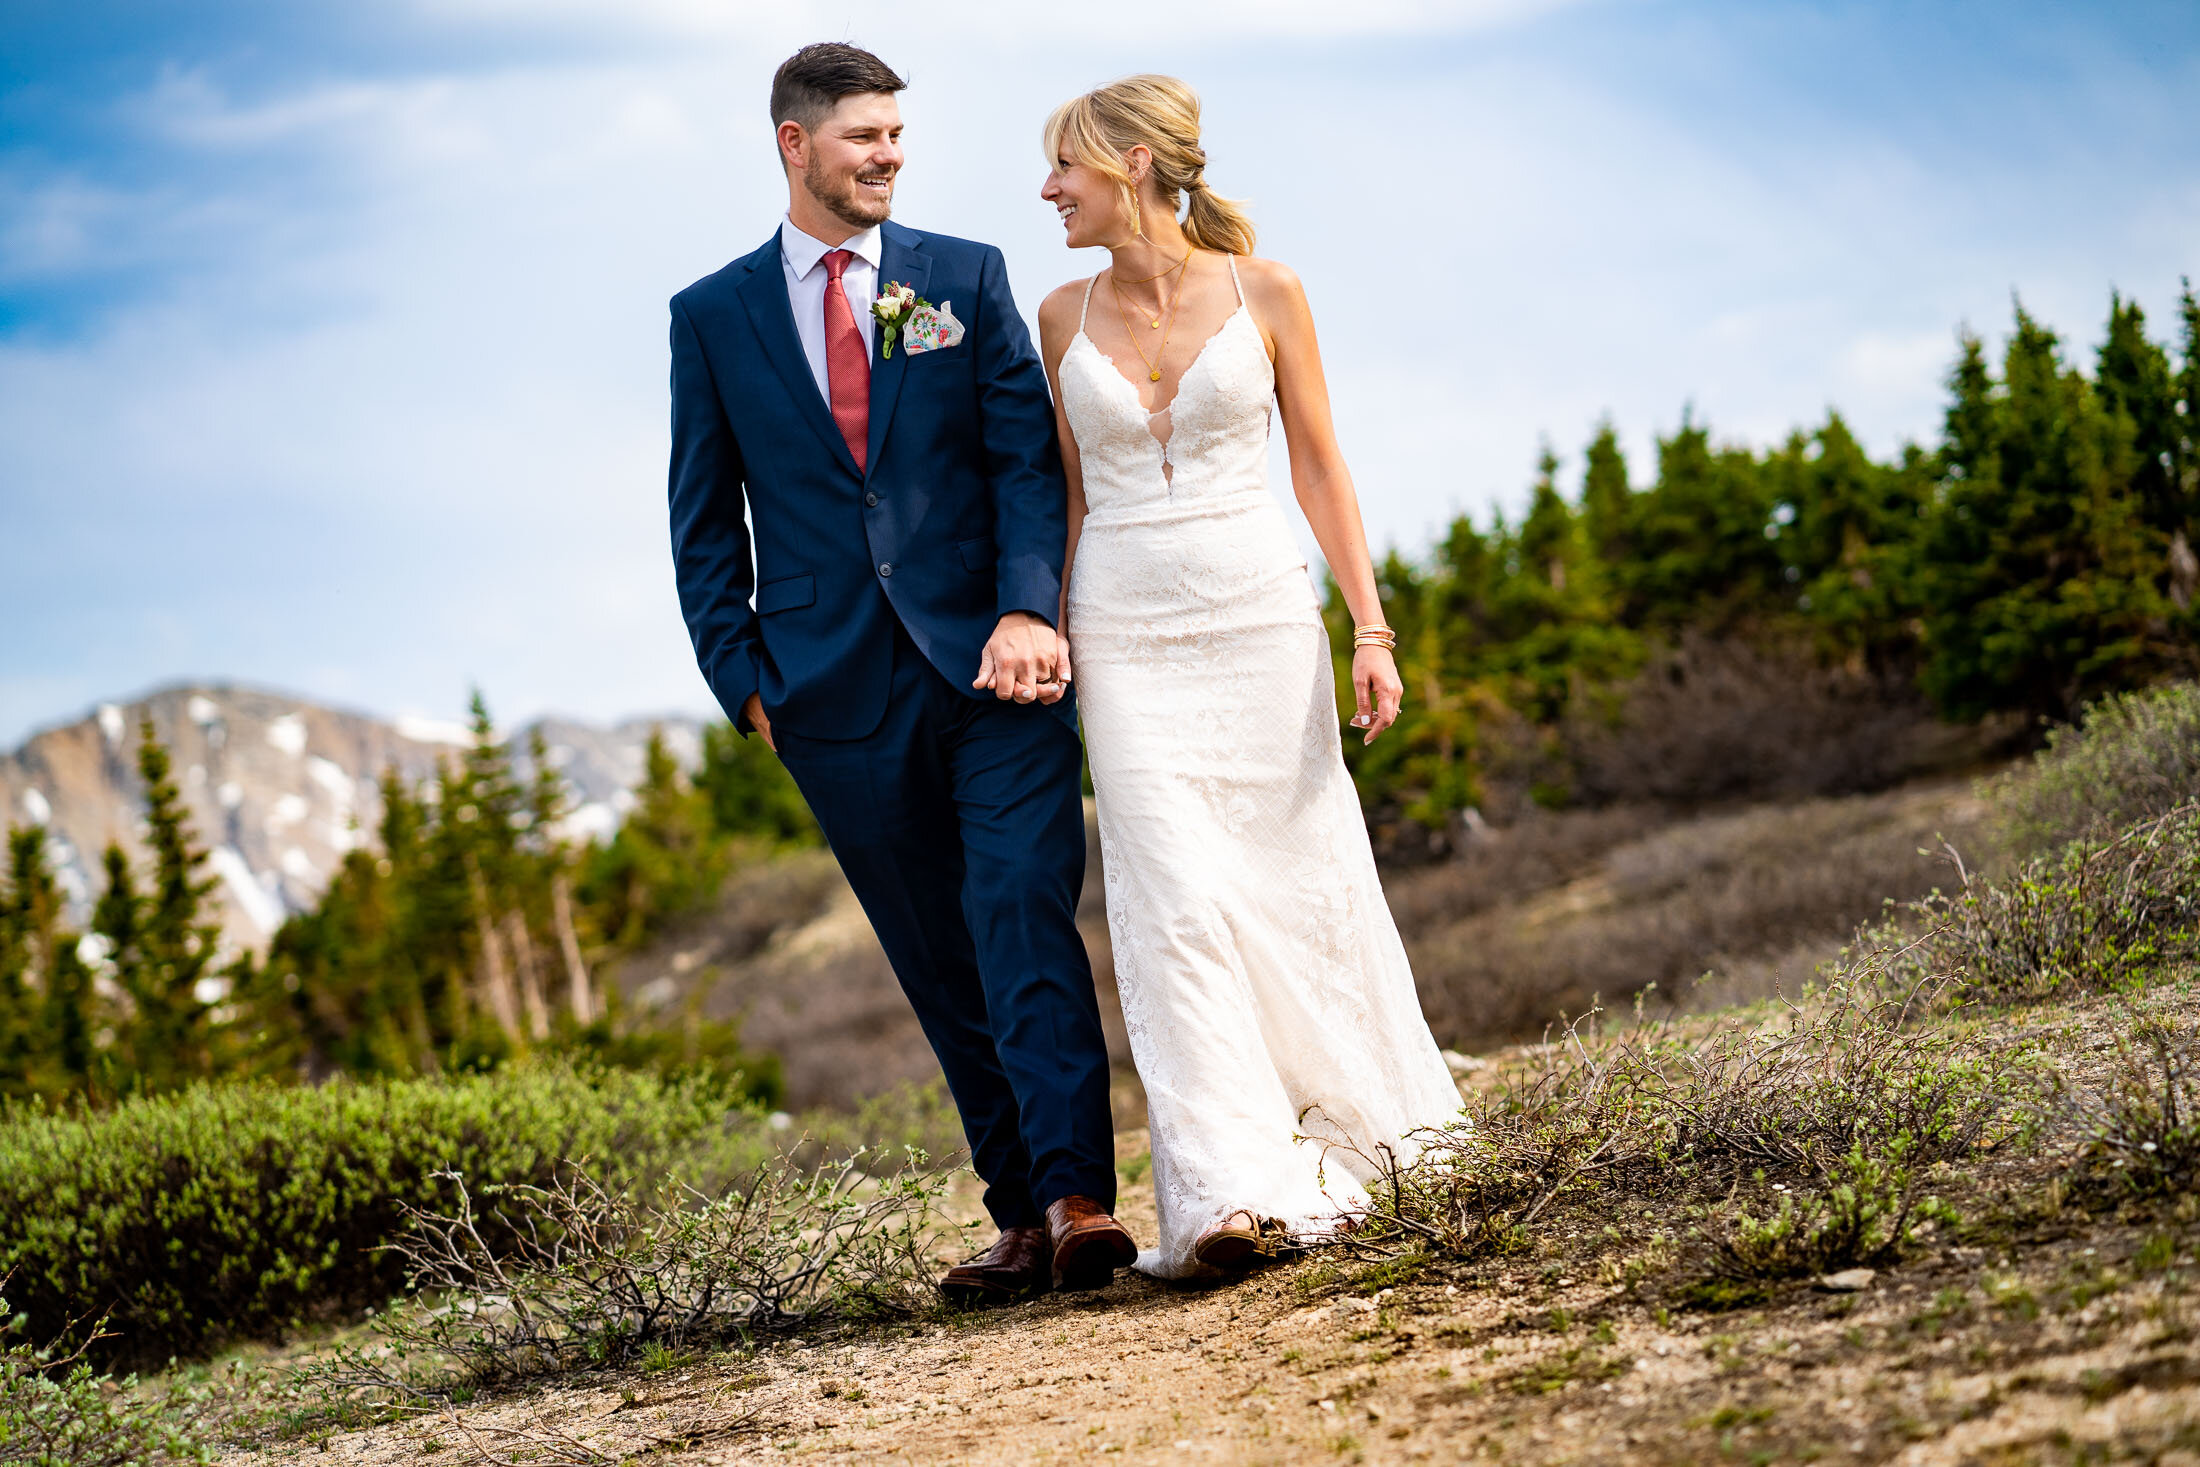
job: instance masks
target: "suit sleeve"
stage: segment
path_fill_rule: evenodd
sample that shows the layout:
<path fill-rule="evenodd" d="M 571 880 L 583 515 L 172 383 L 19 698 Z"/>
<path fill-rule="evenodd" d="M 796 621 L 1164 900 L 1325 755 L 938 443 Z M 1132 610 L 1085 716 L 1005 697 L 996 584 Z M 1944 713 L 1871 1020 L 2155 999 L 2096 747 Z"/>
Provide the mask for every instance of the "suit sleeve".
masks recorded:
<path fill-rule="evenodd" d="M 997 615 L 1024 610 L 1054 624 L 1059 612 L 1062 566 L 1067 530 L 1067 500 L 1053 413 L 1044 370 L 1010 292 L 1004 258 L 998 249 L 987 247 L 981 266 L 978 309 L 974 326 L 980 427 L 995 511 Z"/>
<path fill-rule="evenodd" d="M 671 542 L 680 604 L 699 666 L 720 706 L 743 734 L 750 731 L 742 715 L 743 704 L 759 687 L 759 628 L 750 600 L 754 589 L 754 564 L 745 520 L 744 462 L 692 323 L 679 299 L 671 303 L 671 451 L 668 478 Z"/>

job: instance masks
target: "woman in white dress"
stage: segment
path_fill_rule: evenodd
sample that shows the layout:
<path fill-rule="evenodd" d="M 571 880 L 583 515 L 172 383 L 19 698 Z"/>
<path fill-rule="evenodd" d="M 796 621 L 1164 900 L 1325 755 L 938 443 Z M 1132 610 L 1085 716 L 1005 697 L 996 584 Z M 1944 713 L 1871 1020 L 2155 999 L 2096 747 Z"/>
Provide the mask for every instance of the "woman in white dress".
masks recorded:
<path fill-rule="evenodd" d="M 1250 221 L 1206 186 L 1195 94 L 1174 78 L 1141 75 L 1069 101 L 1047 122 L 1045 199 L 1058 208 L 1070 246 L 1108 248 L 1109 268 L 1050 294 L 1039 315 L 1071 497 L 1062 619 L 1097 797 L 1115 972 L 1135 1061 L 1148 1097 L 1160 1238 L 1137 1267 L 1168 1278 L 1247 1266 L 1286 1235 L 1307 1238 L 1349 1225 L 1379 1146 L 1411 1155 L 1411 1133 L 1455 1120 L 1460 1100 L 1420 1010 L 1407 958 L 1383 898 L 1354 789 L 1342 761 L 1332 666 L 1315 590 L 1266 473 L 1272 407 L 1283 419 L 1295 493 L 1356 623 L 1354 726 L 1371 742 L 1395 720 L 1401 693 L 1352 481 L 1337 447 L 1310 309 L 1294 273 L 1253 257 Z"/>

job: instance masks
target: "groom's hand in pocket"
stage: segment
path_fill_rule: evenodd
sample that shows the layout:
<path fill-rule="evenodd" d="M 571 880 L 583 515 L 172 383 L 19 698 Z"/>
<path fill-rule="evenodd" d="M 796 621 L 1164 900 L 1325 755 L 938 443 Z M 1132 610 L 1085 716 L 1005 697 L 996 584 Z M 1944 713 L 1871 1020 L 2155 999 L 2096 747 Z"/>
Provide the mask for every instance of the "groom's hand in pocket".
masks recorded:
<path fill-rule="evenodd" d="M 769 719 L 764 712 L 758 695 L 752 692 L 745 701 L 741 710 L 744 718 L 763 740 L 768 748 L 776 754 L 776 744 Z"/>
<path fill-rule="evenodd" d="M 1041 700 L 1043 686 L 1054 681 L 1059 644 L 1054 629 L 1044 620 L 1027 612 L 1011 612 L 1001 617 L 983 650 L 978 673 L 971 686 L 981 690 L 990 689 L 998 699 L 1026 703 Z"/>

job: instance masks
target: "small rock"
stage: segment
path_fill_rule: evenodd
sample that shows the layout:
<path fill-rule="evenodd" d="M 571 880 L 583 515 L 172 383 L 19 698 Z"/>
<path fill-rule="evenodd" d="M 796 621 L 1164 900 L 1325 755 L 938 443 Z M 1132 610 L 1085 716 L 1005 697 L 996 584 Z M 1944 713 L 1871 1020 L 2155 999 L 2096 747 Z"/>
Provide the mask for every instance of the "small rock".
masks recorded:
<path fill-rule="evenodd" d="M 1334 1412 L 1336 1409 L 1336 1402 L 1332 1399 L 1323 1399 L 1317 1402 L 1318 1408 L 1326 1412 Z"/>
<path fill-rule="evenodd" d="M 1487 1066 L 1487 1061 L 1452 1050 L 1442 1050 L 1442 1058 L 1453 1075 L 1462 1075 L 1481 1070 Z"/>
<path fill-rule="evenodd" d="M 1375 1300 L 1356 1296 L 1346 1296 L 1340 1300 L 1337 1307 L 1339 1313 L 1376 1313 L 1378 1308 Z"/>
<path fill-rule="evenodd" d="M 1876 1277 L 1876 1270 L 1868 1268 L 1854 1268 L 1821 1276 L 1816 1282 L 1816 1286 L 1823 1291 L 1839 1293 L 1859 1292 L 1869 1287 Z"/>

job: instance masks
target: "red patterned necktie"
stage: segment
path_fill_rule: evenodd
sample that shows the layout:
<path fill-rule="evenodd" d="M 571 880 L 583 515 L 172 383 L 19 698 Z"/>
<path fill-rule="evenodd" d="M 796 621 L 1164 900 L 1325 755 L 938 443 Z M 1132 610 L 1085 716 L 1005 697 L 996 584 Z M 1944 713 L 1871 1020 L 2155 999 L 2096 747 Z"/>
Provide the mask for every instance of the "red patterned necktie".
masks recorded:
<path fill-rule="evenodd" d="M 854 257 L 852 251 L 837 248 L 822 256 L 828 275 L 823 301 L 827 373 L 831 413 L 860 471 L 865 468 L 868 425 L 869 368 L 868 351 L 843 285 L 843 273 Z"/>

